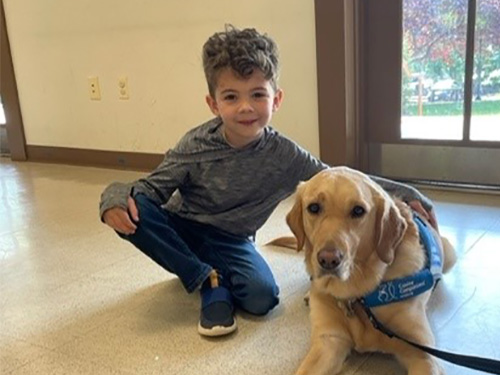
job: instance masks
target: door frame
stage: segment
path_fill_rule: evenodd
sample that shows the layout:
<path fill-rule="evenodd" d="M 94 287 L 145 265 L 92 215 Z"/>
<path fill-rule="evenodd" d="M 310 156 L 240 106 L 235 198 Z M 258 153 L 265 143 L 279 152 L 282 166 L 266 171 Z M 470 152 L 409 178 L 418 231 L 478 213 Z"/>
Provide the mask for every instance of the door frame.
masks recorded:
<path fill-rule="evenodd" d="M 2 99 L 5 114 L 8 143 L 11 159 L 15 161 L 23 161 L 27 160 L 26 148 L 26 144 L 17 86 L 8 36 L 3 0 L 0 0 L 0 95 Z"/>
<path fill-rule="evenodd" d="M 356 43 L 357 33 L 355 28 L 357 13 L 357 0 L 315 0 L 316 51 L 318 98 L 318 117 L 320 152 L 320 156 L 323 161 L 331 165 L 347 165 L 352 167 L 359 168 L 362 157 L 361 141 L 363 137 L 359 122 L 357 105 L 358 93 L 356 82 L 358 78 L 357 69 L 358 60 Z"/>

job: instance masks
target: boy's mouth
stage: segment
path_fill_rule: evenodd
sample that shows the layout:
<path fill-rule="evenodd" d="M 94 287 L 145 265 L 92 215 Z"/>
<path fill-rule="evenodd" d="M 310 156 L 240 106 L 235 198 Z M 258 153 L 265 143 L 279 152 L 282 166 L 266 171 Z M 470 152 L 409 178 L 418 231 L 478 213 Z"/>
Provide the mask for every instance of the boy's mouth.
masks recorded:
<path fill-rule="evenodd" d="M 258 120 L 255 119 L 253 120 L 243 120 L 237 121 L 241 124 L 245 126 L 249 126 L 253 124 Z"/>

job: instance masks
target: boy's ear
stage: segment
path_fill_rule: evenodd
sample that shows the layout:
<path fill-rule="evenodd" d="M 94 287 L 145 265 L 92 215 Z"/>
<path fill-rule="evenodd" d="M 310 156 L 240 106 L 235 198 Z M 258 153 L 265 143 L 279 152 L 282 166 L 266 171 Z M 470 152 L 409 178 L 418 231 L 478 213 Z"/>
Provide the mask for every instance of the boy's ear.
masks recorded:
<path fill-rule="evenodd" d="M 209 94 L 206 97 L 206 102 L 209 107 L 211 111 L 215 116 L 219 116 L 219 112 L 216 100 Z"/>
<path fill-rule="evenodd" d="M 273 112 L 277 111 L 280 107 L 283 100 L 283 96 L 284 94 L 282 89 L 278 89 L 275 94 L 274 96 L 273 103 Z"/>

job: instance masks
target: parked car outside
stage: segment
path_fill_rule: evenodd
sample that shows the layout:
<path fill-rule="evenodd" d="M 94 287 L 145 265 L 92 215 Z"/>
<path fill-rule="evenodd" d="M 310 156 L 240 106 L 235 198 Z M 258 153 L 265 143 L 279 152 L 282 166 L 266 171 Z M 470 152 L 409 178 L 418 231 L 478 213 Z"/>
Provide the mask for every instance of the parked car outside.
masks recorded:
<path fill-rule="evenodd" d="M 431 86 L 429 100 L 430 102 L 441 101 L 458 101 L 463 99 L 463 88 L 458 85 L 453 79 L 444 79 L 436 82 Z"/>

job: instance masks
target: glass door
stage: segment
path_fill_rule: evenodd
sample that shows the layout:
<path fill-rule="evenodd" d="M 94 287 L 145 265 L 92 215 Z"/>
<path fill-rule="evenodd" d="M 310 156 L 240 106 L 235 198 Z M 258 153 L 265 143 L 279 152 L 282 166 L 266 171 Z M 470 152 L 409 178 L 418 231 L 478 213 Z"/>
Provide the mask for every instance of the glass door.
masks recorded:
<path fill-rule="evenodd" d="M 378 0 L 377 2 L 361 1 L 361 39 L 360 46 L 362 66 L 360 83 L 361 101 L 361 122 L 367 145 L 366 169 L 372 173 L 403 180 L 416 180 L 433 183 L 476 185 L 486 189 L 500 190 L 500 81 L 500 0 Z"/>
<path fill-rule="evenodd" d="M 500 0 L 476 0 L 476 6 L 469 13 L 470 5 L 466 0 L 446 0 L 442 1 L 422 0 L 403 0 L 402 84 L 402 104 L 401 135 L 403 139 L 426 139 L 492 141 L 500 141 Z M 474 38 L 473 58 L 467 60 L 467 39 L 468 25 L 473 24 L 469 38 Z M 472 64 L 472 81 L 466 82 L 467 62 Z M 465 89 L 467 84 L 472 84 L 471 95 L 466 98 Z M 471 111 L 465 111 L 465 99 L 471 103 Z M 464 132 L 466 125 L 470 125 L 470 130 Z"/>

